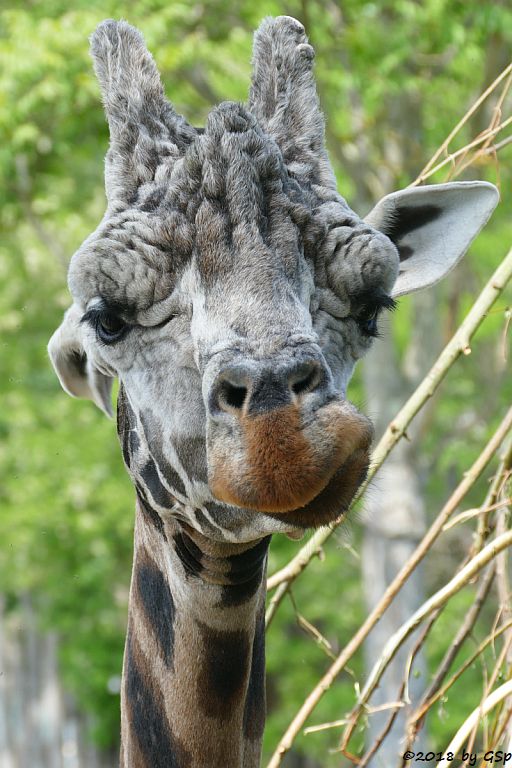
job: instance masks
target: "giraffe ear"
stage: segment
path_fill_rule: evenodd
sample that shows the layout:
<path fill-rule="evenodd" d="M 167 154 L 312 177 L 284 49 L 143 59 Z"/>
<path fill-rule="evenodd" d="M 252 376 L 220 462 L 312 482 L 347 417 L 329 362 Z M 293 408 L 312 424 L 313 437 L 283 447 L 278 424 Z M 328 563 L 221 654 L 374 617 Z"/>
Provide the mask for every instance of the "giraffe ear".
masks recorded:
<path fill-rule="evenodd" d="M 434 284 L 443 278 L 460 260 L 473 240 L 487 222 L 499 200 L 499 193 L 494 185 L 479 180 L 409 188 L 384 197 L 368 215 L 365 220 L 372 226 L 387 235 L 397 247 L 400 259 L 400 270 L 391 295 L 395 297 L 416 291 Z"/>
<path fill-rule="evenodd" d="M 75 304 L 65 314 L 62 323 L 50 339 L 48 346 L 49 355 L 53 366 L 63 388 L 70 396 L 90 399 L 109 417 L 113 415 L 111 400 L 111 393 L 113 378 L 101 372 L 91 361 L 86 354 L 81 337 L 80 319 L 81 313 Z"/>

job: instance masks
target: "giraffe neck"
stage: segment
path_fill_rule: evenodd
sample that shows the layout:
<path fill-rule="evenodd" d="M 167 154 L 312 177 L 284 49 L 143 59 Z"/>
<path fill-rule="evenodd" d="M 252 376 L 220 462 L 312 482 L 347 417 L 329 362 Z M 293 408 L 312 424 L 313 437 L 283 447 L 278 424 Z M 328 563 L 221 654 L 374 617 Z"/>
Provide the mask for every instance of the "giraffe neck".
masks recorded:
<path fill-rule="evenodd" d="M 140 498 L 137 504 L 134 557 L 121 697 L 121 768 L 255 768 L 259 765 L 265 713 L 264 652 L 264 612 L 266 557 L 269 538 L 247 545 L 222 544 L 208 540 L 188 527 L 177 522 L 164 522 Z"/>

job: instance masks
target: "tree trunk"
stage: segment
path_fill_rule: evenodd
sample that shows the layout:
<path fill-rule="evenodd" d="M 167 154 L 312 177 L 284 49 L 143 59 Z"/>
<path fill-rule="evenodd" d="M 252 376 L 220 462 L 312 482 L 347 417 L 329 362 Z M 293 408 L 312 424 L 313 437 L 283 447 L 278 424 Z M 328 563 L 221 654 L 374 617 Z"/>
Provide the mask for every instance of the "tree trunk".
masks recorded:
<path fill-rule="evenodd" d="M 118 764 L 117 749 L 105 755 L 88 739 L 87 717 L 77 713 L 71 697 L 64 692 L 58 669 L 58 637 L 55 632 L 43 633 L 39 630 L 32 601 L 27 595 L 23 595 L 16 610 L 8 615 L 5 610 L 5 600 L 0 594 L 0 768 L 115 768 Z"/>

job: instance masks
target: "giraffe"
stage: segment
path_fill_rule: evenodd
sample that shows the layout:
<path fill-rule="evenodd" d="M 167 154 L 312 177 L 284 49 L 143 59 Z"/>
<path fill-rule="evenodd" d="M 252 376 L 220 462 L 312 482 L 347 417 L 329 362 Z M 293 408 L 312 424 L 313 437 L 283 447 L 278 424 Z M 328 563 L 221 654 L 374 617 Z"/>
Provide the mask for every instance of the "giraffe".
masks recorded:
<path fill-rule="evenodd" d="M 406 189 L 387 196 L 362 220 L 339 195 L 324 143 L 324 124 L 312 71 L 314 52 L 299 21 L 284 16 L 265 19 L 255 34 L 252 83 L 247 105 L 226 102 L 212 108 L 203 130 L 191 126 L 166 99 L 158 71 L 140 33 L 124 21 L 103 21 L 91 37 L 91 50 L 111 135 L 105 166 L 107 206 L 103 220 L 71 259 L 68 284 L 74 301 L 49 343 L 49 355 L 63 387 L 71 396 L 88 397 L 110 416 L 112 380 L 118 377 L 117 428 L 126 467 L 136 489 L 134 552 L 121 696 L 121 767 L 131 768 L 253 768 L 259 765 L 265 716 L 264 611 L 267 550 L 273 533 L 297 534 L 340 519 L 366 474 L 372 438 L 372 424 L 346 399 L 347 385 L 354 367 L 378 334 L 378 314 L 393 308 L 397 297 L 438 282 L 458 261 L 491 214 L 499 198 L 495 186 L 484 182 L 465 182 Z"/>

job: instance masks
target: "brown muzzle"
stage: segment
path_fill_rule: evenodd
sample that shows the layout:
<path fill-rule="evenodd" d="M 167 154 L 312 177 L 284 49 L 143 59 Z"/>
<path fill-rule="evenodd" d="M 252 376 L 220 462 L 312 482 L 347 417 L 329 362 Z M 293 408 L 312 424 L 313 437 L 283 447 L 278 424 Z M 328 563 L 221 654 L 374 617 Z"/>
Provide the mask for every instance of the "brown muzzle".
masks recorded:
<path fill-rule="evenodd" d="M 306 421 L 301 412 L 300 401 L 296 401 L 282 407 L 261 413 L 240 412 L 238 419 L 238 428 L 231 433 L 210 441 L 208 455 L 209 484 L 212 492 L 220 501 L 265 513 L 289 513 L 304 507 L 322 494 L 328 492 L 332 481 L 340 492 L 340 513 L 346 507 L 366 473 L 373 432 L 370 422 L 345 401 L 332 401 L 316 410 Z M 331 519 L 336 516 L 333 509 L 327 516 Z M 334 506 L 332 498 L 328 507 Z"/>

